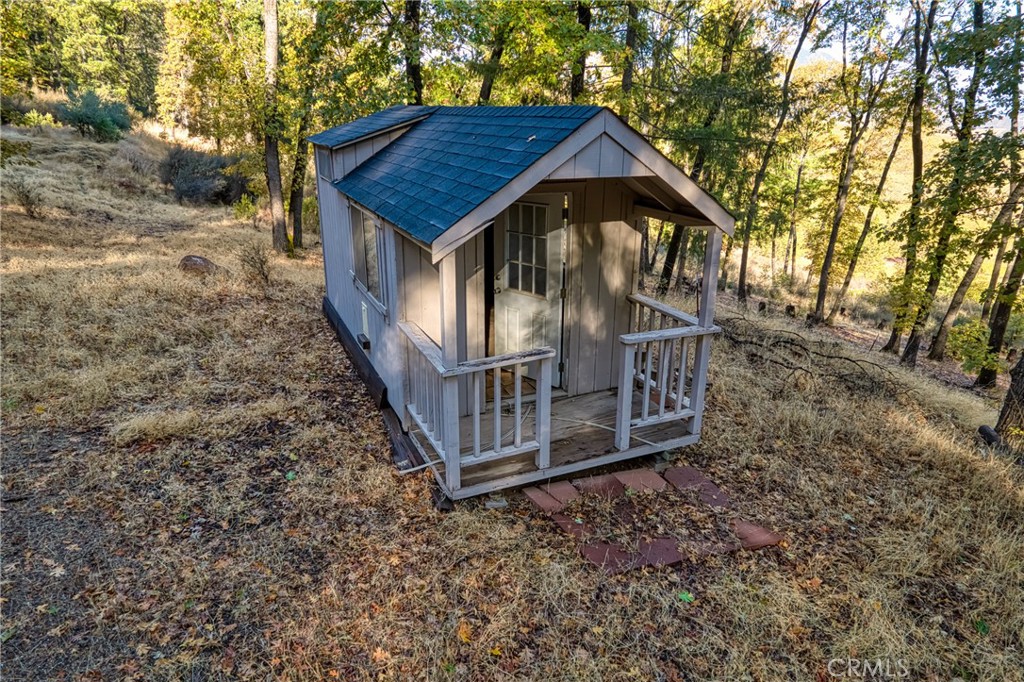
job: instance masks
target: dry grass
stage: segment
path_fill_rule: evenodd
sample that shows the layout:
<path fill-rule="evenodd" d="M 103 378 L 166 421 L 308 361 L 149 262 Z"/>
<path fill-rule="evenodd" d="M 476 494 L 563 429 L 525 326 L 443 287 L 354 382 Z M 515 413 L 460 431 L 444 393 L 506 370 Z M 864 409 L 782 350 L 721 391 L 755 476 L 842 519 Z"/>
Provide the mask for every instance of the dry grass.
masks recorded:
<path fill-rule="evenodd" d="M 165 198 L 152 179 L 134 169 L 143 190 L 130 194 L 110 182 L 109 164 L 128 158 L 117 147 L 63 138 L 60 132 L 31 137 L 50 200 L 46 220 L 32 221 L 6 203 L 3 212 L 3 646 L 4 679 L 479 679 L 816 679 L 832 657 L 903 659 L 915 679 L 1021 680 L 1024 667 L 1024 477 L 1007 462 L 980 457 L 970 431 L 995 413 L 979 398 L 900 372 L 901 393 L 852 391 L 826 375 L 794 375 L 722 340 L 715 348 L 705 440 L 677 457 L 700 467 L 731 495 L 739 514 L 785 532 L 789 547 L 700 560 L 681 569 L 646 571 L 610 578 L 583 562 L 571 541 L 517 496 L 505 511 L 487 511 L 471 500 L 445 516 L 432 510 L 426 477 L 395 474 L 380 420 L 319 312 L 323 276 L 317 254 L 273 259 L 274 278 L 264 292 L 249 284 L 231 258 L 253 231 L 221 209 L 182 208 Z M 186 252 L 206 255 L 229 269 L 207 279 L 192 279 L 174 267 Z M 141 149 L 159 150 L 159 140 L 132 138 Z M 684 589 L 697 597 L 691 605 L 677 598 Z M 660 511 L 686 515 L 684 506 Z"/>

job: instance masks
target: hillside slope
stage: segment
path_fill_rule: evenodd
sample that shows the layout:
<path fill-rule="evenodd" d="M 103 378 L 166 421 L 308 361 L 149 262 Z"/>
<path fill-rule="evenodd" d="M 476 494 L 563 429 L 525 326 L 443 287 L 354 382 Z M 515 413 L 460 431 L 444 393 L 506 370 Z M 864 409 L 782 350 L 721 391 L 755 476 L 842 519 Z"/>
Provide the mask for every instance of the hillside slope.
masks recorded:
<path fill-rule="evenodd" d="M 447 515 L 433 511 L 427 474 L 400 476 L 392 466 L 381 420 L 318 309 L 323 290 L 320 254 L 273 258 L 270 286 L 249 284 L 236 254 L 243 243 L 271 238 L 233 219 L 228 209 L 184 207 L 169 200 L 152 173 L 164 144 L 139 135 L 117 145 L 97 145 L 62 131 L 38 135 L 4 129 L 4 137 L 32 142 L 30 175 L 44 188 L 43 216 L 30 220 L 5 192 L 2 218 L 3 616 L 4 679 L 826 679 L 831 658 L 901 660 L 914 679 L 1022 680 L 1024 656 L 1024 474 L 1009 462 L 982 456 L 972 430 L 993 413 L 980 399 L 897 370 L 880 369 L 837 344 L 794 336 L 794 330 L 722 311 L 727 335 L 715 345 L 704 442 L 671 457 L 698 466 L 733 498 L 737 512 L 784 533 L 787 547 L 700 559 L 680 569 L 645 570 L 608 578 L 576 554 L 576 545 L 516 494 L 502 511 L 469 500 Z M 192 253 L 210 257 L 227 269 L 203 280 L 176 270 L 178 259 Z M 587 499 L 575 513 L 598 513 L 601 502 Z M 695 512 L 683 506 L 659 511 L 684 518 Z"/>

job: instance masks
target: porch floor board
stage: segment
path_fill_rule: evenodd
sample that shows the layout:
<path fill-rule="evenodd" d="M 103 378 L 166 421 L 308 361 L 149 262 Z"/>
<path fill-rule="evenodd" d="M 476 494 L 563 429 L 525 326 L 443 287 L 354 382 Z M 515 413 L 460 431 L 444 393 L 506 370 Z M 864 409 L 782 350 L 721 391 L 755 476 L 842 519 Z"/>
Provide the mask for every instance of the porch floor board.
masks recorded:
<path fill-rule="evenodd" d="M 617 390 L 613 389 L 572 397 L 554 398 L 551 403 L 550 442 L 551 470 L 597 458 L 606 459 L 620 453 L 615 446 Z M 473 455 L 473 416 L 460 418 L 460 442 L 463 461 L 462 488 L 472 488 L 533 472 L 540 474 L 535 465 L 535 452 L 475 464 L 465 461 Z M 659 451 L 658 444 L 689 437 L 689 418 L 631 429 L 630 450 L 621 453 L 623 459 Z M 486 411 L 481 416 L 481 451 L 493 448 L 493 405 L 488 402 Z M 521 429 L 523 442 L 534 439 L 535 425 L 532 404 L 524 403 Z M 513 442 L 513 416 L 503 411 L 502 423 L 503 447 L 510 447 Z M 431 461 L 439 459 L 422 435 L 414 430 L 417 442 L 426 449 Z M 640 417 L 641 390 L 634 391 L 633 418 Z M 436 469 L 440 480 L 444 481 L 444 464 L 439 462 Z M 652 392 L 652 408 L 657 406 L 656 392 Z M 688 409 L 684 415 L 693 415 Z M 507 486 L 495 485 L 495 489 Z"/>

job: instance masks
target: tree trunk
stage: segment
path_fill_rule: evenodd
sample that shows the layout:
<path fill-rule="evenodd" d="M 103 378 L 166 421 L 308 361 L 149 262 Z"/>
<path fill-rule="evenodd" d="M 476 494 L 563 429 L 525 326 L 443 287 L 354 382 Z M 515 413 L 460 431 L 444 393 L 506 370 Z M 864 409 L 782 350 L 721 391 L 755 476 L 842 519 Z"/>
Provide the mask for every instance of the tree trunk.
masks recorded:
<path fill-rule="evenodd" d="M 487 104 L 490 100 L 494 82 L 500 69 L 500 63 L 505 47 L 510 29 L 510 24 L 506 21 L 496 28 L 489 58 L 484 68 L 483 79 L 477 104 Z"/>
<path fill-rule="evenodd" d="M 797 211 L 802 182 L 802 177 L 807 155 L 807 150 L 805 146 L 798 167 L 791 211 L 790 220 L 789 236 L 787 240 L 786 253 L 784 265 L 784 274 L 790 274 L 795 278 L 795 256 L 797 236 L 796 227 Z M 789 270 L 789 261 L 792 254 L 794 268 L 791 273 Z"/>
<path fill-rule="evenodd" d="M 1009 237 L 1007 236 L 999 242 L 994 260 L 992 272 L 988 286 L 982 296 L 982 303 L 981 320 L 990 325 L 990 314 L 993 307 L 992 302 L 1000 282 L 1000 277 L 1002 264 L 1009 241 Z"/>
<path fill-rule="evenodd" d="M 668 292 L 671 282 L 672 274 L 681 244 L 683 233 L 682 225 L 675 225 L 670 238 L 666 253 L 665 260 L 657 288 L 657 294 L 663 296 Z"/>
<path fill-rule="evenodd" d="M 587 0 L 577 0 L 576 5 L 577 22 L 582 27 L 584 36 L 581 40 L 580 52 L 574 66 L 570 83 L 570 99 L 574 104 L 583 96 L 585 84 L 585 74 L 588 51 L 585 46 L 586 42 L 586 36 L 589 32 L 591 23 L 591 9 Z"/>
<path fill-rule="evenodd" d="M 782 99 L 780 112 L 763 154 L 761 164 L 755 177 L 745 217 L 742 238 L 742 249 L 737 291 L 738 300 L 742 302 L 746 300 L 748 258 L 751 235 L 757 212 L 759 193 L 767 173 L 769 164 L 780 133 L 788 116 L 790 105 L 790 84 L 794 68 L 805 41 L 822 7 L 821 0 L 814 0 L 803 18 L 802 29 L 787 68 L 782 87 Z"/>
<path fill-rule="evenodd" d="M 942 226 L 932 252 L 929 276 L 924 296 L 916 315 L 906 347 L 900 361 L 903 365 L 915 367 L 920 346 L 920 338 L 934 302 L 941 280 L 945 264 L 949 255 L 951 240 L 955 232 L 960 211 L 959 200 L 964 190 L 964 174 L 975 122 L 975 106 L 985 62 L 985 46 L 976 41 L 972 76 L 965 95 L 965 103 L 960 128 L 957 132 L 958 145 L 954 153 L 961 156 L 961 162 L 950 183 L 946 198 L 947 206 Z M 984 16 L 982 0 L 974 0 L 972 17 L 973 31 L 976 40 L 984 28 Z"/>
<path fill-rule="evenodd" d="M 619 115 L 628 125 L 632 109 L 631 102 L 634 77 L 638 19 L 639 15 L 638 7 L 635 2 L 630 1 L 626 3 L 627 17 L 624 42 L 625 54 L 621 83 L 622 99 Z"/>
<path fill-rule="evenodd" d="M 928 359 L 943 360 L 949 333 L 970 288 L 993 244 L 1007 227 L 1024 190 L 1024 182 L 1018 182 L 989 229 L 981 238 L 976 252 L 953 296 L 938 329 L 933 337 Z"/>
<path fill-rule="evenodd" d="M 683 238 L 678 257 L 678 264 L 674 288 L 674 292 L 682 294 L 685 281 L 685 275 L 686 265 L 693 231 L 689 228 L 685 228 Z"/>
<path fill-rule="evenodd" d="M 911 296 L 916 271 L 918 246 L 921 239 L 920 222 L 920 208 L 923 195 L 923 117 L 925 105 L 925 94 L 929 70 L 928 65 L 932 30 L 940 0 L 932 0 L 926 15 L 922 17 L 922 6 L 914 4 L 915 18 L 914 47 L 915 56 L 913 93 L 911 101 L 912 111 L 912 159 L 913 163 L 911 201 L 908 213 L 908 228 L 904 247 L 905 269 L 899 290 L 902 300 L 895 306 L 893 328 L 889 341 L 882 347 L 881 352 L 899 353 L 900 342 L 903 331 L 912 313 Z"/>
<path fill-rule="evenodd" d="M 854 247 L 841 288 L 837 295 L 827 319 L 828 324 L 833 323 L 847 293 L 862 251 L 871 230 L 874 212 L 881 198 L 887 179 L 890 170 L 898 151 L 912 108 L 908 106 L 903 116 L 891 149 L 885 163 L 871 200 L 860 235 Z"/>
<path fill-rule="evenodd" d="M 421 0 L 405 0 L 404 8 L 405 50 L 405 68 L 407 81 L 412 91 L 412 104 L 423 105 L 423 86 L 421 64 L 421 29 L 420 25 L 421 13 Z"/>
<path fill-rule="evenodd" d="M 997 356 L 1001 354 L 1006 332 L 1011 315 L 1024 275 L 1024 238 L 1018 238 L 1016 245 L 1016 255 L 1010 271 L 1010 278 L 1006 285 L 1001 291 L 995 306 L 993 326 L 990 331 L 988 348 L 991 353 Z M 997 377 L 997 370 L 993 368 L 982 368 L 974 386 L 985 387 L 994 385 Z M 1024 228 L 1024 215 L 1020 225 Z"/>
<path fill-rule="evenodd" d="M 1005 397 L 995 429 L 997 433 L 1013 452 L 1020 453 L 1024 452 L 1024 357 L 1016 363 L 1011 373 L 1011 382 L 1010 387 Z"/>
<path fill-rule="evenodd" d="M 277 72 L 279 45 L 277 0 L 264 0 L 264 37 L 266 117 L 264 123 L 264 142 L 265 168 L 272 222 L 272 238 L 273 248 L 282 252 L 287 251 L 289 247 L 284 209 L 278 142 L 280 131 L 280 123 L 277 102 Z"/>
<path fill-rule="evenodd" d="M 725 78 L 731 71 L 735 48 L 746 22 L 738 12 L 733 18 L 726 37 L 720 62 L 719 76 Z M 705 140 L 701 138 L 695 156 L 693 165 L 690 170 L 690 175 L 695 182 L 702 185 L 705 180 L 705 169 L 707 157 L 707 150 Z M 702 130 L 706 132 L 714 126 L 720 115 L 725 103 L 725 95 L 721 94 L 715 101 L 715 105 L 709 111 L 702 124 Z M 662 280 L 671 280 L 675 264 L 674 260 L 667 259 L 663 265 Z M 676 224 L 672 236 L 673 240 L 682 239 L 676 233 L 684 227 Z"/>
<path fill-rule="evenodd" d="M 289 188 L 288 221 L 292 227 L 292 248 L 302 248 L 302 237 L 303 233 L 302 212 L 304 198 L 305 180 L 308 164 L 308 143 L 306 138 L 311 118 L 311 107 L 308 105 L 300 121 L 297 134 L 295 158 Z"/>

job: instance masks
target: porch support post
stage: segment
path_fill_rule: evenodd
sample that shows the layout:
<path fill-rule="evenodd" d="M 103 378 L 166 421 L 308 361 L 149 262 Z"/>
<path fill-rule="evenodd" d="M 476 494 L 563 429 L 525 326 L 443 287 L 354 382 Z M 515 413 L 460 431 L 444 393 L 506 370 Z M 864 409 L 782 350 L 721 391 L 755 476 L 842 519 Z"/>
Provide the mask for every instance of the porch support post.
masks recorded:
<path fill-rule="evenodd" d="M 536 390 L 535 419 L 535 436 L 539 446 L 535 462 L 538 469 L 546 469 L 550 467 L 550 433 L 551 399 L 552 365 L 554 358 L 545 358 L 539 361 L 539 373 Z"/>
<path fill-rule="evenodd" d="M 712 226 L 709 230 L 706 241 L 700 302 L 698 317 L 700 326 L 705 328 L 713 325 L 720 254 L 722 246 L 722 232 Z M 690 429 L 692 434 L 699 435 L 701 429 L 711 345 L 713 337 L 709 335 L 703 335 L 697 338 L 692 379 L 693 383 L 691 405 L 694 412 Z"/>
<path fill-rule="evenodd" d="M 618 450 L 623 451 L 629 449 L 632 405 L 632 398 L 634 383 L 634 368 L 635 356 L 637 345 L 620 343 L 622 356 L 618 389 L 618 397 L 615 440 Z"/>
<path fill-rule="evenodd" d="M 441 341 L 441 359 L 445 367 L 449 369 L 456 367 L 458 363 L 458 330 L 460 318 L 459 303 L 460 298 L 458 290 L 460 285 L 458 252 L 456 251 L 442 258 L 439 264 L 440 285 Z M 446 486 L 452 494 L 461 487 L 461 470 L 459 432 L 459 381 L 457 376 L 442 378 L 442 418 L 441 442 L 444 450 Z"/>

